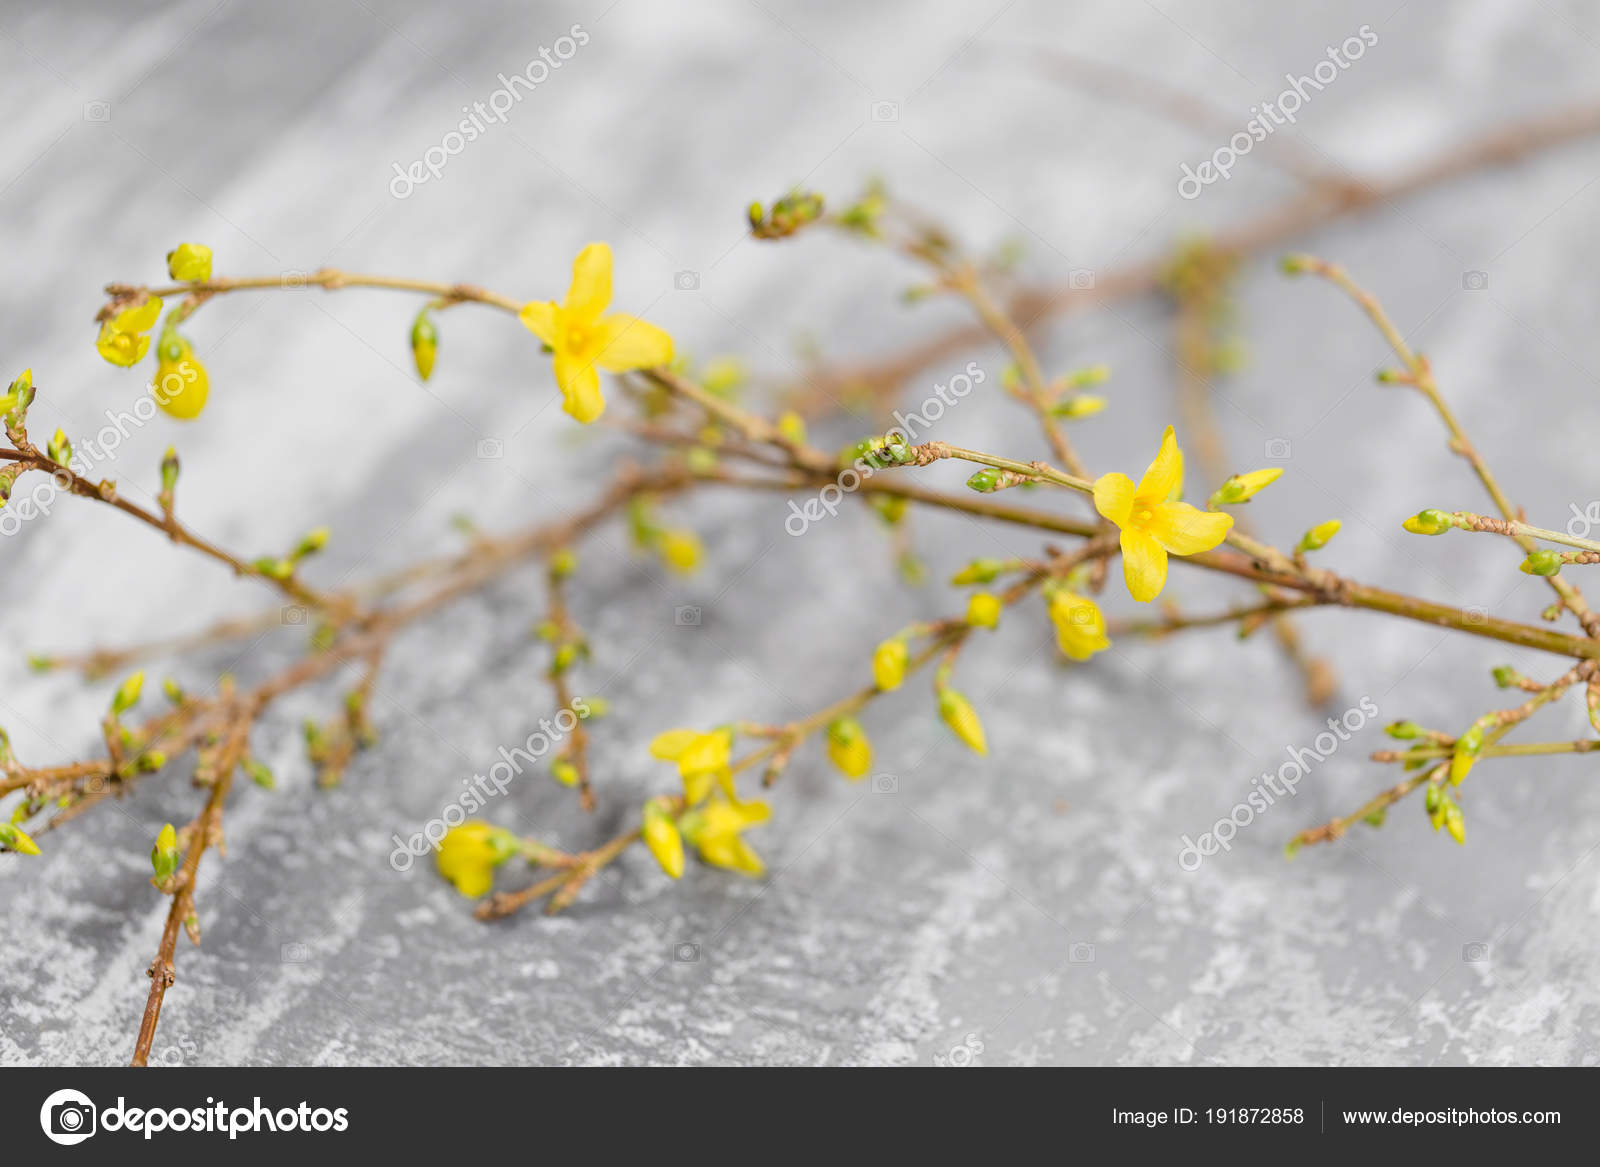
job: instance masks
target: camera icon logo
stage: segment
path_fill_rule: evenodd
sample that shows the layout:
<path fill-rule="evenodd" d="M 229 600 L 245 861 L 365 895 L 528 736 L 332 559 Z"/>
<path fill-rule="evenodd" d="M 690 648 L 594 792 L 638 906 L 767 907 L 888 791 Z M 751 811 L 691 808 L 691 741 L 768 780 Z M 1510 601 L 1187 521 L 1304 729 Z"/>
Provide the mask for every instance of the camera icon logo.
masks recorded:
<path fill-rule="evenodd" d="M 290 269 L 282 272 L 280 278 L 280 285 L 286 289 L 304 289 L 307 285 L 307 273 L 301 270 Z"/>
<path fill-rule="evenodd" d="M 282 625 L 289 626 L 297 626 L 306 624 L 308 612 L 305 606 L 295 604 L 283 606 L 280 611 L 280 620 Z"/>
<path fill-rule="evenodd" d="M 1462 956 L 1463 962 L 1474 963 L 1488 962 L 1490 955 L 1490 945 L 1485 942 L 1471 942 L 1463 945 Z"/>
<path fill-rule="evenodd" d="M 701 956 L 701 947 L 697 944 L 684 942 L 675 945 L 673 952 L 674 961 L 680 963 L 699 963 Z"/>
<path fill-rule="evenodd" d="M 1070 269 L 1068 279 L 1069 287 L 1074 290 L 1090 290 L 1096 286 L 1095 272 L 1091 269 Z"/>
<path fill-rule="evenodd" d="M 280 945 L 280 958 L 282 963 L 291 964 L 300 964 L 307 963 L 310 959 L 310 951 L 308 945 L 298 942 L 291 942 Z"/>
<path fill-rule="evenodd" d="M 1266 441 L 1264 449 L 1266 459 L 1276 461 L 1288 461 L 1291 457 L 1291 441 L 1286 438 L 1271 438 Z"/>
<path fill-rule="evenodd" d="M 885 100 L 873 102 L 870 107 L 870 116 L 872 121 L 883 123 L 895 122 L 899 120 L 899 107 L 897 103 Z"/>
<path fill-rule="evenodd" d="M 1489 619 L 1487 608 L 1480 606 L 1468 606 L 1463 609 L 1464 615 L 1464 623 L 1472 625 L 1486 625 Z"/>
<path fill-rule="evenodd" d="M 1078 942 L 1070 946 L 1069 953 L 1069 962 L 1076 964 L 1091 963 L 1095 962 L 1096 956 L 1095 944 L 1084 942 Z"/>
<path fill-rule="evenodd" d="M 893 794 L 898 792 L 898 781 L 895 775 L 887 773 L 874 774 L 871 780 L 871 788 L 873 793 L 886 794 Z"/>
<path fill-rule="evenodd" d="M 702 607 L 694 605 L 677 606 L 674 611 L 674 624 L 681 627 L 699 627 L 702 622 Z"/>
<path fill-rule="evenodd" d="M 675 273 L 674 278 L 674 289 L 680 291 L 694 291 L 700 289 L 700 276 L 698 272 L 690 270 L 683 270 Z"/>
<path fill-rule="evenodd" d="M 83 105 L 83 120 L 92 123 L 102 123 L 111 121 L 111 106 L 109 102 L 102 100 L 92 100 Z"/>
<path fill-rule="evenodd" d="M 478 441 L 476 448 L 476 457 L 480 460 L 493 460 L 503 457 L 504 449 L 504 444 L 502 440 L 497 438 L 485 438 Z"/>
<path fill-rule="evenodd" d="M 1462 276 L 1462 286 L 1464 290 L 1473 291 L 1486 290 L 1489 282 L 1488 272 L 1474 270 L 1465 272 Z"/>
<path fill-rule="evenodd" d="M 87 1095 L 72 1089 L 61 1089 L 48 1096 L 41 1107 L 40 1120 L 44 1134 L 53 1142 L 62 1145 L 76 1145 L 94 1135 L 97 1129 L 97 1107 Z"/>

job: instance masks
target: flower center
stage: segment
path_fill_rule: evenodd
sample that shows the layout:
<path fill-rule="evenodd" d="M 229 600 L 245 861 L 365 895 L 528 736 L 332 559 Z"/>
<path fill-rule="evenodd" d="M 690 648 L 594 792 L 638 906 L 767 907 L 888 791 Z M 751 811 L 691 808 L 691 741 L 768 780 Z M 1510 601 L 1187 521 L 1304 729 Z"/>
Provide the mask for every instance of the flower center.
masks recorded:
<path fill-rule="evenodd" d="M 583 324 L 575 323 L 568 325 L 566 332 L 566 345 L 569 350 L 580 352 L 590 337 L 590 330 Z"/>
<path fill-rule="evenodd" d="M 1139 507 L 1134 510 L 1131 516 L 1132 523 L 1140 527 L 1146 527 L 1150 525 L 1153 520 L 1153 509 L 1149 507 Z"/>

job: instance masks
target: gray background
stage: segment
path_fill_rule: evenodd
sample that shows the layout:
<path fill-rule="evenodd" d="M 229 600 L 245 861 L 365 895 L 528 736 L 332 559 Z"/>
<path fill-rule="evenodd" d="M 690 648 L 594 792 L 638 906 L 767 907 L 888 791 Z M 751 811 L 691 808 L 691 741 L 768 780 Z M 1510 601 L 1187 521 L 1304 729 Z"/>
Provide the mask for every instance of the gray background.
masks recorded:
<path fill-rule="evenodd" d="M 1385 828 L 1283 861 L 1288 835 L 1351 809 L 1394 777 L 1364 759 L 1402 715 L 1453 730 L 1506 701 L 1487 681 L 1502 660 L 1551 676 L 1560 662 L 1361 613 L 1317 612 L 1303 624 L 1343 677 L 1335 712 L 1370 696 L 1381 715 L 1194 875 L 1176 856 L 1319 728 L 1273 646 L 1215 631 L 1152 645 L 1123 641 L 1088 668 L 1060 668 L 1036 604 L 972 646 L 957 674 L 988 722 L 994 756 L 978 761 L 940 729 L 920 679 L 866 718 L 893 794 L 847 784 L 808 751 L 775 794 L 775 820 L 753 837 L 772 873 L 756 883 L 697 866 L 672 886 L 642 853 L 623 860 L 567 916 L 486 927 L 429 871 L 393 872 L 390 849 L 551 710 L 540 649 L 525 634 L 541 605 L 530 569 L 401 640 L 379 686 L 381 741 L 332 793 L 313 789 L 295 727 L 337 696 L 327 691 L 285 701 L 255 737 L 281 789 L 244 789 L 228 811 L 229 855 L 206 860 L 199 894 L 205 947 L 184 946 L 154 1056 L 165 1063 L 914 1063 L 982 1043 L 978 1063 L 1597 1063 L 1600 793 L 1579 759 L 1481 766 L 1464 791 L 1471 845 L 1455 848 L 1408 802 Z M 661 323 L 698 356 L 737 351 L 775 378 L 797 373 L 805 344 L 866 356 L 957 322 L 956 305 L 904 308 L 896 295 L 917 274 L 897 258 L 827 237 L 767 248 L 742 238 L 741 207 L 800 181 L 843 200 L 875 173 L 983 249 L 1020 239 L 1029 277 L 1111 271 L 1195 229 L 1247 221 L 1293 189 L 1257 155 L 1192 204 L 1175 196 L 1177 173 L 1222 143 L 1043 78 L 1025 51 L 1043 43 L 1139 69 L 1239 115 L 1368 23 L 1380 43 L 1301 113 L 1299 140 L 1351 169 L 1383 173 L 1480 128 L 1592 94 L 1600 15 L 1582 2 L 1234 5 L 1168 2 L 382 4 L 201 2 L 7 5 L 0 19 L 0 242 L 8 274 L 0 353 L 41 385 L 34 427 L 91 436 L 143 383 L 97 359 L 91 320 L 106 279 L 157 280 L 174 241 L 209 242 L 225 275 L 344 267 L 475 282 L 528 298 L 559 295 L 581 244 L 607 238 L 616 250 L 616 305 Z M 505 528 L 576 506 L 628 443 L 570 425 L 531 337 L 493 312 L 449 312 L 435 380 L 418 385 L 404 343 L 413 302 L 381 292 L 241 294 L 206 307 L 190 330 L 213 375 L 211 408 L 188 428 L 162 418 L 136 433 L 105 472 L 143 498 L 169 441 L 185 459 L 180 509 L 200 531 L 257 554 L 326 521 L 335 538 L 312 578 L 331 584 L 453 544 L 451 514 Z M 610 836 L 671 773 L 643 750 L 662 727 L 797 717 L 864 681 L 869 645 L 908 618 L 951 612 L 957 593 L 898 584 L 877 524 L 854 511 L 790 539 L 782 498 L 719 495 L 670 508 L 707 539 L 707 570 L 685 583 L 630 557 L 615 524 L 589 544 L 577 607 L 597 653 L 580 686 L 615 704 L 594 745 L 601 811 L 585 819 L 568 793 L 532 772 L 491 810 L 495 820 L 576 848 Z M 1549 526 L 1600 496 L 1594 477 L 1596 143 L 1460 182 L 1303 241 L 1364 277 L 1436 362 L 1441 382 L 1516 497 Z M 1548 594 L 1489 539 L 1408 539 L 1397 523 L 1419 507 L 1484 505 L 1421 401 L 1371 384 L 1382 343 L 1329 287 L 1283 281 L 1266 255 L 1246 269 L 1239 317 L 1250 365 L 1220 387 L 1222 418 L 1241 470 L 1286 439 L 1288 472 L 1252 515 L 1281 544 L 1328 516 L 1346 523 L 1325 561 L 1357 577 L 1534 621 Z M 122 1063 L 130 1051 L 166 904 L 146 883 L 152 836 L 198 804 L 181 765 L 0 868 L 0 1061 Z M 30 763 L 88 754 L 110 685 L 27 676 L 21 654 L 121 642 L 272 605 L 272 596 L 98 507 L 69 503 L 6 540 L 0 718 Z M 1051 370 L 1109 361 L 1113 409 L 1078 430 L 1093 469 L 1139 471 L 1173 411 L 1169 311 L 1145 300 L 1072 317 L 1041 342 Z M 591 43 L 407 200 L 389 196 L 392 163 L 407 164 L 575 22 Z M 990 394 L 966 399 L 936 436 L 1032 458 L 1039 441 L 1017 409 Z M 917 537 L 939 580 L 970 553 L 1037 552 L 1026 533 L 918 515 Z M 292 657 L 302 631 L 289 628 L 249 647 L 154 665 L 197 687 L 234 664 L 247 681 Z M 1169 595 L 1203 610 L 1243 590 L 1175 568 Z M 1588 724 L 1574 700 L 1542 717 L 1536 738 L 1580 736 Z M 929 371 L 906 388 L 913 403 L 971 358 L 998 374 L 992 348 Z M 830 444 L 884 425 L 878 416 L 824 426 Z M 701 606 L 700 627 L 675 625 L 677 605 Z"/>

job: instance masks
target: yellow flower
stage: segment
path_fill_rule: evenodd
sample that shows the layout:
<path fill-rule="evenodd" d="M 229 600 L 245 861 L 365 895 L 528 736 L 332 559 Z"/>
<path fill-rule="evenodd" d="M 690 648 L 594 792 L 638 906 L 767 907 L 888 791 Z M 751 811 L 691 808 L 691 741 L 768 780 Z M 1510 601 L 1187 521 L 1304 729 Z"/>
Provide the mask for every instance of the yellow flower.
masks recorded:
<path fill-rule="evenodd" d="M 181 420 L 190 420 L 198 416 L 206 404 L 209 393 L 209 378 L 205 367 L 194 355 L 190 343 L 172 332 L 163 336 L 159 351 L 157 372 L 153 384 L 154 398 L 159 407 L 171 416 Z"/>
<path fill-rule="evenodd" d="M 740 802 L 720 797 L 703 807 L 686 813 L 679 821 L 683 837 L 696 847 L 702 860 L 711 865 L 758 877 L 766 870 L 760 858 L 741 837 L 741 832 L 751 826 L 767 821 L 770 816 L 770 806 L 758 801 Z"/>
<path fill-rule="evenodd" d="M 830 760 L 848 777 L 854 780 L 863 777 L 872 766 L 872 752 L 870 742 L 863 728 L 855 718 L 843 717 L 834 720 L 827 728 L 827 749 Z"/>
<path fill-rule="evenodd" d="M 681 878 L 684 867 L 684 852 L 682 836 L 674 820 L 657 805 L 650 803 L 645 808 L 642 829 L 642 836 L 648 848 L 664 871 L 673 879 Z"/>
<path fill-rule="evenodd" d="M 662 532 L 657 541 L 656 548 L 662 559 L 669 568 L 681 574 L 692 574 L 698 567 L 702 553 L 701 543 L 693 532 L 680 529 L 670 529 Z"/>
<path fill-rule="evenodd" d="M 572 282 L 563 303 L 536 301 L 524 305 L 519 316 L 524 325 L 554 351 L 554 372 L 563 397 L 565 411 L 582 423 L 598 420 L 605 408 L 596 365 L 614 373 L 669 364 L 673 357 L 673 341 L 665 331 L 633 316 L 604 313 L 612 297 L 612 254 L 607 244 L 595 243 L 587 245 L 574 261 Z"/>
<path fill-rule="evenodd" d="M 1170 425 L 1164 434 L 1160 450 L 1137 486 L 1125 474 L 1108 473 L 1093 483 L 1094 504 L 1101 515 L 1121 528 L 1120 542 L 1126 583 L 1134 600 L 1146 603 L 1159 595 L 1166 581 L 1168 554 L 1191 555 L 1214 548 L 1224 540 L 1233 525 L 1232 516 L 1207 512 L 1174 499 L 1181 489 L 1183 456 Z"/>
<path fill-rule="evenodd" d="M 714 786 L 720 784 L 731 797 L 733 789 L 730 761 L 733 736 L 730 730 L 721 729 L 706 733 L 688 729 L 675 729 L 658 735 L 650 744 L 650 752 L 655 758 L 676 762 L 684 785 L 686 798 L 691 806 L 704 802 Z"/>
<path fill-rule="evenodd" d="M 141 304 L 124 309 L 102 324 L 97 340 L 97 351 L 106 361 L 121 367 L 131 367 L 144 357 L 150 347 L 150 337 L 146 335 L 158 319 L 163 303 L 160 297 L 149 297 Z"/>
<path fill-rule="evenodd" d="M 977 592 L 970 597 L 966 613 L 966 621 L 969 626 L 994 628 L 998 625 L 1002 610 L 1002 605 L 999 599 L 991 593 Z"/>
<path fill-rule="evenodd" d="M 460 894 L 476 899 L 488 892 L 492 884 L 494 869 L 515 853 L 516 843 L 510 832 L 479 820 L 469 820 L 447 832 L 440 844 L 436 859 L 439 873 L 455 885 Z"/>
<path fill-rule="evenodd" d="M 980 755 L 987 756 L 986 737 L 980 720 L 967 698 L 959 692 L 951 689 L 942 689 L 939 694 L 939 714 L 946 724 L 964 744 Z"/>
<path fill-rule="evenodd" d="M 169 274 L 174 280 L 186 282 L 209 280 L 212 272 L 212 251 L 208 246 L 192 243 L 182 243 L 167 255 Z"/>
<path fill-rule="evenodd" d="M 1111 643 L 1107 636 L 1104 616 L 1092 599 L 1059 588 L 1051 593 L 1048 600 L 1049 616 L 1055 627 L 1059 649 L 1072 660 L 1086 661 L 1095 653 L 1109 648 Z"/>
<path fill-rule="evenodd" d="M 891 638 L 880 643 L 874 651 L 872 664 L 875 683 L 881 690 L 890 691 L 897 689 L 903 683 L 909 655 L 905 641 L 898 638 Z"/>

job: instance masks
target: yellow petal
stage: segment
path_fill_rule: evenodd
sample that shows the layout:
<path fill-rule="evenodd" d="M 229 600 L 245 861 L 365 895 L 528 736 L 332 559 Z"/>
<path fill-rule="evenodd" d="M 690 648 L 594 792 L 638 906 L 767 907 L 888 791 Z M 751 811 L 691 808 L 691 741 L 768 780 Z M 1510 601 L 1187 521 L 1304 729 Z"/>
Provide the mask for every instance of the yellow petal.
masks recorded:
<path fill-rule="evenodd" d="M 561 308 L 583 321 L 595 321 L 610 302 L 612 294 L 612 252 L 606 243 L 591 243 L 581 251 L 574 262 L 572 282 Z"/>
<path fill-rule="evenodd" d="M 199 415 L 207 402 L 209 391 L 208 373 L 202 364 L 192 356 L 186 348 L 184 356 L 177 361 L 162 361 L 158 363 L 157 374 L 152 387 L 152 394 L 158 406 L 171 416 L 183 420 L 191 420 Z"/>
<path fill-rule="evenodd" d="M 690 729 L 673 729 L 658 735 L 650 742 L 649 750 L 652 756 L 664 760 L 674 760 L 682 754 L 701 736 L 697 731 Z"/>
<path fill-rule="evenodd" d="M 530 331 L 546 344 L 554 347 L 558 328 L 557 321 L 559 308 L 551 301 L 534 301 L 524 305 L 519 313 L 519 319 Z"/>
<path fill-rule="evenodd" d="M 110 323 L 118 331 L 135 333 L 148 331 L 155 324 L 164 303 L 160 297 L 149 297 L 143 303 L 123 310 L 116 315 Z"/>
<path fill-rule="evenodd" d="M 1093 484 L 1093 496 L 1096 509 L 1105 518 L 1119 526 L 1125 525 L 1131 515 L 1135 490 L 1132 480 L 1126 475 L 1113 472 L 1102 476 Z"/>
<path fill-rule="evenodd" d="M 1164 433 L 1160 450 L 1146 471 L 1137 488 L 1136 497 L 1148 505 L 1167 501 L 1181 486 L 1183 471 L 1183 456 L 1177 444 L 1173 428 L 1169 425 Z"/>
<path fill-rule="evenodd" d="M 1148 602 L 1158 596 L 1164 586 L 1167 572 L 1167 552 L 1154 537 L 1141 530 L 1123 527 L 1120 539 L 1125 579 L 1130 594 L 1135 601 Z"/>
<path fill-rule="evenodd" d="M 563 409 L 581 423 L 588 424 L 598 419 L 605 410 L 605 402 L 599 386 L 599 374 L 592 363 L 574 357 L 558 350 L 554 361 L 555 375 L 563 396 Z"/>
<path fill-rule="evenodd" d="M 601 319 L 596 327 L 595 345 L 598 351 L 595 360 L 605 370 L 616 372 L 667 365 L 673 360 L 674 348 L 670 335 L 658 327 L 639 318 L 624 314 L 610 314 Z"/>
<path fill-rule="evenodd" d="M 1154 507 L 1148 530 L 1171 554 L 1190 555 L 1209 550 L 1223 542 L 1233 525 L 1233 518 L 1228 514 L 1203 511 L 1187 503 L 1165 502 Z"/>

